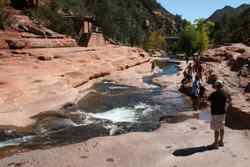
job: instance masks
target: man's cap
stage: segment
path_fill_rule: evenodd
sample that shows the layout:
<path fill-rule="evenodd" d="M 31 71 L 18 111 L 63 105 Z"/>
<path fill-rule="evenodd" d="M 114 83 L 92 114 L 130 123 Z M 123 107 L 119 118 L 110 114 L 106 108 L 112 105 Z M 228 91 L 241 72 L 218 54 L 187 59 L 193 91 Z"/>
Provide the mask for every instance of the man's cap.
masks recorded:
<path fill-rule="evenodd" d="M 224 82 L 221 80 L 217 80 L 215 83 L 216 86 L 223 86 Z"/>

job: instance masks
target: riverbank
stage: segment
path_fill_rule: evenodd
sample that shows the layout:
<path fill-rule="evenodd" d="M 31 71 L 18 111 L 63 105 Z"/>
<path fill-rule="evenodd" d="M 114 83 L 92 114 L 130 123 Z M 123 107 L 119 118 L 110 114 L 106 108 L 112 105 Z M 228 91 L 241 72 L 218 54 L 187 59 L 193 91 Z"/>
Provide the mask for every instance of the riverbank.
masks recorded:
<path fill-rule="evenodd" d="M 1 104 L 0 115 L 0 126 L 7 127 L 5 126 L 24 127 L 30 125 L 35 121 L 31 118 L 42 112 L 46 112 L 50 110 L 55 110 L 68 103 L 73 103 L 84 95 L 83 90 L 92 85 L 90 81 L 107 76 L 118 71 L 120 72 L 129 68 L 143 64 L 147 64 L 150 60 L 147 53 L 139 49 L 119 46 L 108 46 L 101 48 L 60 48 L 34 49 L 12 50 L 1 50 L 0 53 L 1 57 L 0 74 L 1 78 L 0 93 Z"/>
<path fill-rule="evenodd" d="M 10 166 L 41 167 L 45 166 L 50 167 L 60 166 L 63 167 L 77 167 L 81 166 L 90 167 L 96 166 L 107 167 L 142 167 L 163 167 L 167 166 L 190 167 L 190 166 L 195 167 L 206 166 L 209 164 L 210 167 L 226 167 L 232 165 L 236 167 L 248 167 L 250 162 L 249 151 L 250 143 L 249 132 L 237 131 L 226 129 L 225 143 L 225 147 L 218 150 L 209 151 L 204 148 L 206 145 L 211 143 L 213 134 L 206 123 L 193 119 L 187 121 L 175 124 L 163 124 L 161 128 L 156 131 L 148 133 L 132 133 L 125 135 L 119 136 L 103 137 L 92 139 L 82 143 L 44 150 L 37 150 L 12 156 L 1 160 L 0 165 L 4 167 Z"/>
<path fill-rule="evenodd" d="M 157 167 L 170 166 L 187 167 L 191 166 L 196 167 L 205 166 L 218 167 L 216 166 L 225 167 L 231 165 L 238 167 L 248 167 L 250 160 L 249 154 L 250 140 L 250 132 L 246 130 L 232 130 L 226 127 L 225 147 L 215 150 L 209 150 L 205 147 L 213 142 L 213 132 L 210 130 L 208 121 L 201 120 L 191 111 L 181 113 L 182 116 L 173 119 L 170 117 L 163 118 L 161 121 L 161 127 L 153 132 L 135 132 L 119 136 L 99 137 L 90 139 L 84 142 L 60 146 L 52 148 L 30 151 L 17 154 L 0 160 L 0 166 L 15 166 L 40 167 L 45 166 L 49 167 L 60 166 L 65 166 L 78 167 L 83 165 L 87 167 L 98 166 L 106 167 L 110 166 L 129 167 Z M 165 87 L 164 89 L 173 90 L 178 88 L 182 71 L 178 74 L 169 77 L 172 79 L 155 79 Z M 125 82 L 130 77 L 126 77 L 122 80 Z M 180 66 L 184 66 L 183 62 Z"/>
<path fill-rule="evenodd" d="M 204 55 L 201 59 L 203 62 L 203 67 L 205 71 L 203 79 L 203 85 L 206 89 L 205 94 L 205 100 L 214 90 L 211 84 L 217 79 L 221 79 L 224 83 L 224 88 L 225 90 L 231 98 L 231 105 L 229 105 L 226 121 L 227 126 L 234 129 L 250 129 L 250 93 L 248 90 L 248 86 L 250 83 L 250 48 L 243 44 L 233 44 L 230 46 L 225 46 L 213 49 L 209 49 Z M 185 93 L 190 95 L 191 91 L 191 83 L 181 86 L 181 91 Z"/>

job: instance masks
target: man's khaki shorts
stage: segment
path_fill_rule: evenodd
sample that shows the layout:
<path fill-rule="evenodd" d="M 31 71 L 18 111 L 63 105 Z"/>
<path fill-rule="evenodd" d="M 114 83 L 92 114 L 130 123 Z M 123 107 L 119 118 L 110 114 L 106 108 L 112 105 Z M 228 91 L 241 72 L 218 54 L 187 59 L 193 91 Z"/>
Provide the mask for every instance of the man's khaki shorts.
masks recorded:
<path fill-rule="evenodd" d="M 211 129 L 215 130 L 219 130 L 223 128 L 224 128 L 225 120 L 225 114 L 221 115 L 212 115 L 211 118 L 211 125 L 210 123 Z"/>

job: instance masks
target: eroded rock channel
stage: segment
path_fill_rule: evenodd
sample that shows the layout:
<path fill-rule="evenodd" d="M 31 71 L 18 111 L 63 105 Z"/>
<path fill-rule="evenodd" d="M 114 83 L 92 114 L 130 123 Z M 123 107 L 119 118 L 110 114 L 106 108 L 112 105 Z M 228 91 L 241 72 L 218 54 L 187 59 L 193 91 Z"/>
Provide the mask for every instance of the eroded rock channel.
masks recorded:
<path fill-rule="evenodd" d="M 152 131 L 160 127 L 160 123 L 163 119 L 170 123 L 175 123 L 189 118 L 181 115 L 181 112 L 192 111 L 190 101 L 177 90 L 173 86 L 169 87 L 163 87 L 154 83 L 152 79 L 165 75 L 173 75 L 177 73 L 179 67 L 174 63 L 159 63 L 155 73 L 144 78 L 144 83 L 150 85 L 148 89 L 129 86 L 120 84 L 110 80 L 105 80 L 94 85 L 86 96 L 81 99 L 77 104 L 67 104 L 58 111 L 51 111 L 33 118 L 36 119 L 36 124 L 32 125 L 29 132 L 18 134 L 10 131 L 8 135 L 0 137 L 0 148 L 1 158 L 12 154 L 16 152 L 39 148 L 45 148 L 58 145 L 77 143 L 94 137 L 124 134 L 131 132 L 147 132 Z"/>

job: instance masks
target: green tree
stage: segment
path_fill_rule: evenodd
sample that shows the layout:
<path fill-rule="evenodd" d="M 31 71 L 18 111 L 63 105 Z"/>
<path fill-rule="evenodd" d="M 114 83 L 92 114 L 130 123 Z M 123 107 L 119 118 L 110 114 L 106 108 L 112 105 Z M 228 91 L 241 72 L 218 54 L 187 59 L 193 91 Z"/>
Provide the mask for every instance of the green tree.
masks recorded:
<path fill-rule="evenodd" d="M 4 10 L 5 4 L 5 0 L 0 0 L 0 29 L 4 29 L 10 25 L 11 23 L 9 19 L 4 16 Z"/>
<path fill-rule="evenodd" d="M 178 46 L 179 50 L 184 52 L 187 56 L 191 56 L 196 52 L 197 44 L 197 35 L 196 31 L 195 26 L 189 23 L 189 24 L 186 25 L 184 29 L 180 34 L 180 39 L 178 43 Z"/>
<path fill-rule="evenodd" d="M 0 0 L 0 29 L 4 29 L 4 21 L 3 10 L 4 4 L 4 0 Z"/>
<path fill-rule="evenodd" d="M 208 49 L 210 41 L 209 40 L 209 36 L 212 31 L 213 26 L 214 28 L 214 23 L 210 22 L 211 21 L 206 21 L 203 19 L 198 19 L 196 20 L 195 21 L 196 33 L 197 37 L 197 41 L 196 46 L 198 48 L 196 48 L 199 53 L 200 54 L 201 54 Z"/>
<path fill-rule="evenodd" d="M 155 32 L 150 32 L 149 36 L 146 42 L 146 47 L 145 45 L 146 50 L 153 49 L 164 49 L 164 48 L 166 45 L 166 41 L 164 37 L 160 32 L 154 31 Z"/>

